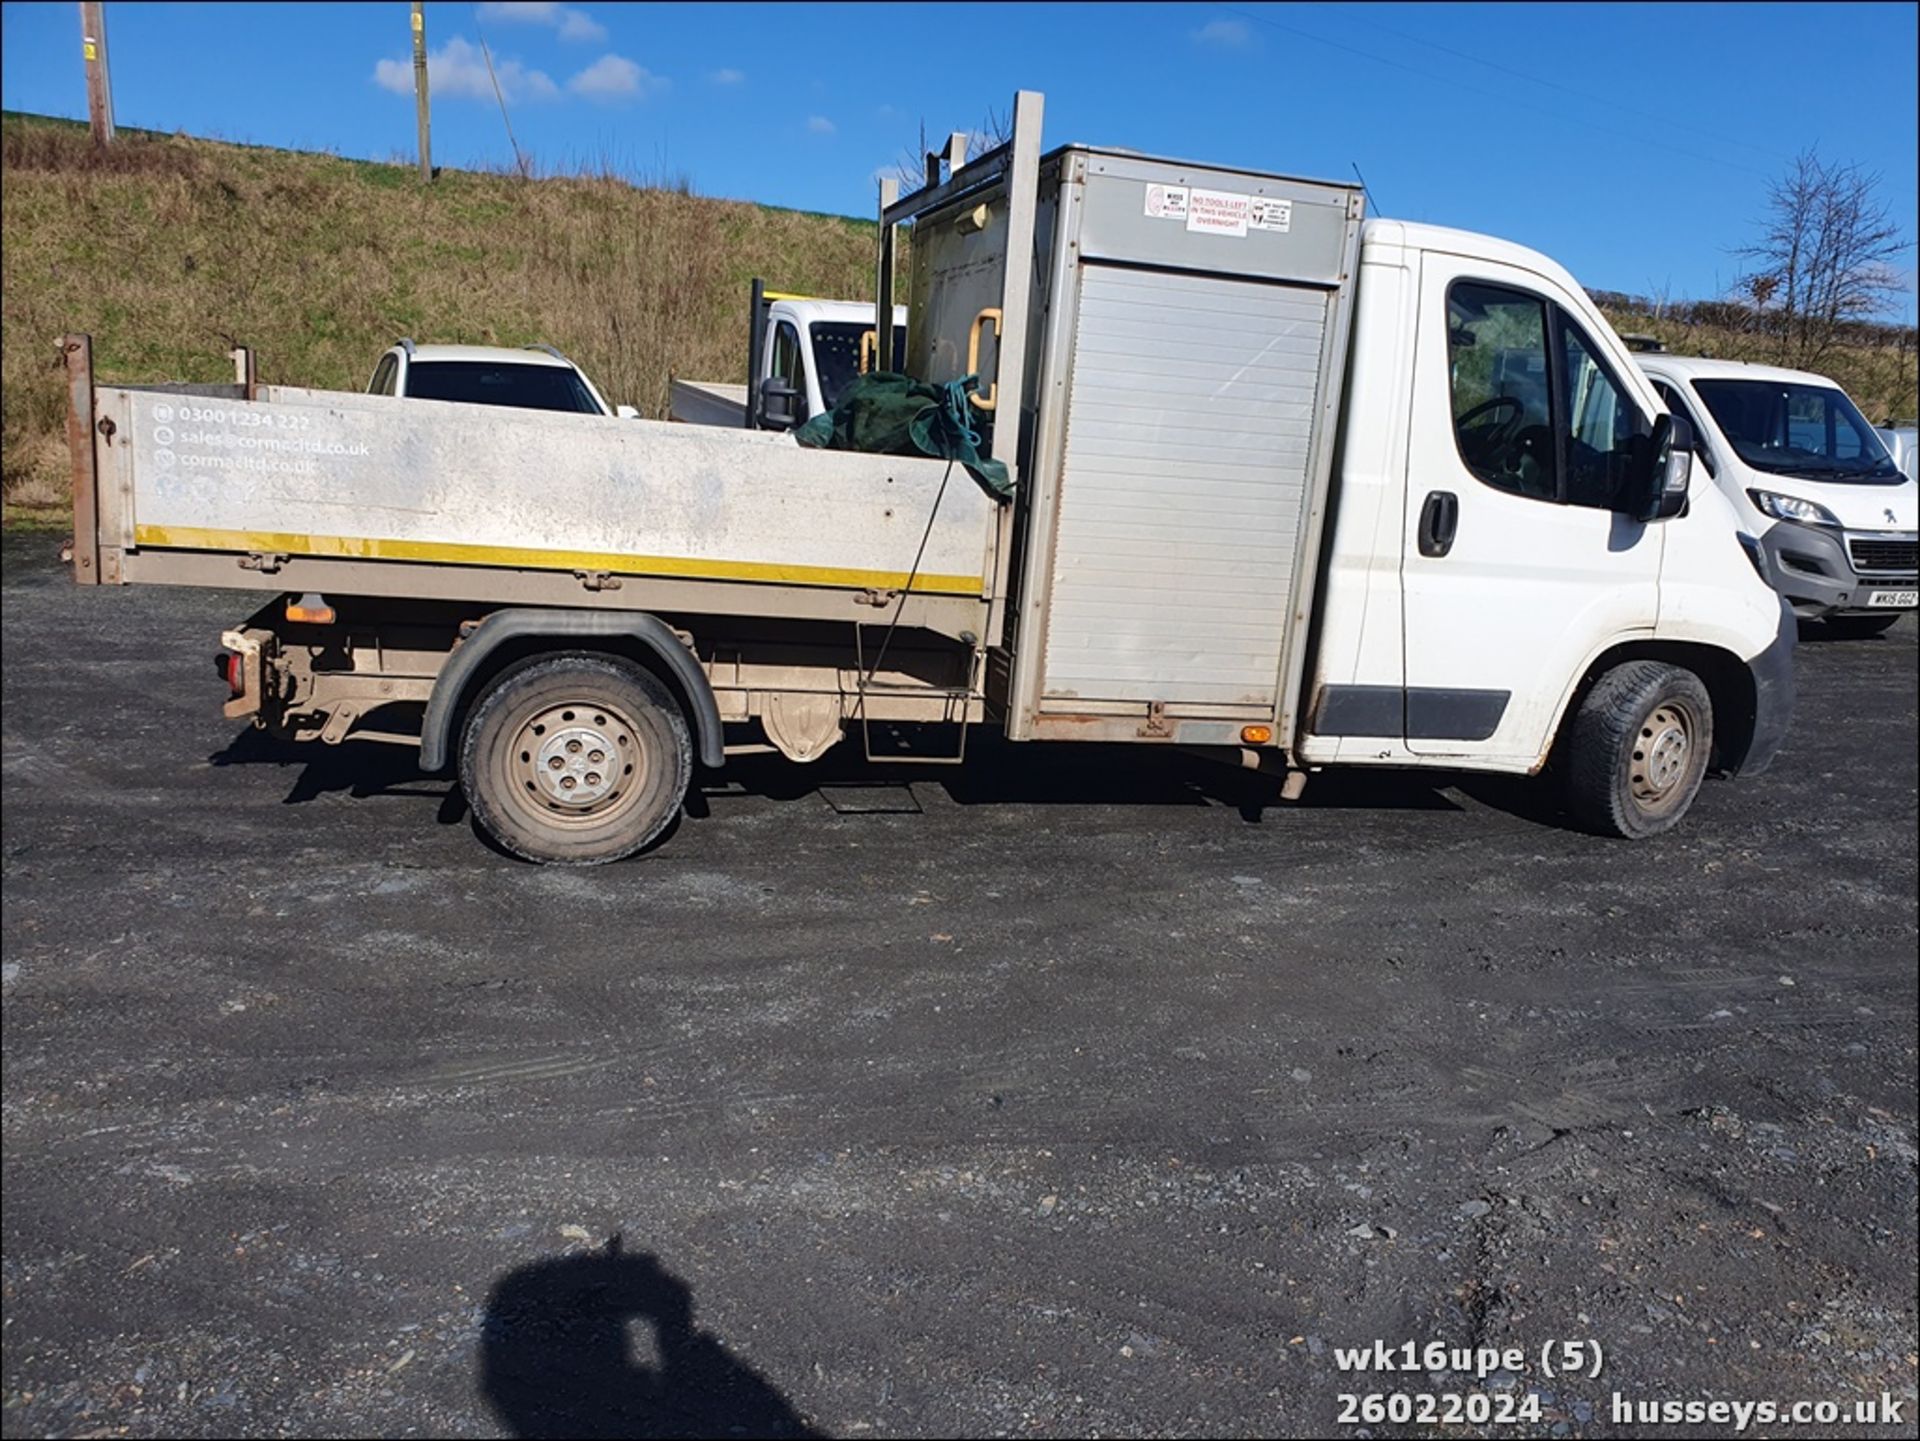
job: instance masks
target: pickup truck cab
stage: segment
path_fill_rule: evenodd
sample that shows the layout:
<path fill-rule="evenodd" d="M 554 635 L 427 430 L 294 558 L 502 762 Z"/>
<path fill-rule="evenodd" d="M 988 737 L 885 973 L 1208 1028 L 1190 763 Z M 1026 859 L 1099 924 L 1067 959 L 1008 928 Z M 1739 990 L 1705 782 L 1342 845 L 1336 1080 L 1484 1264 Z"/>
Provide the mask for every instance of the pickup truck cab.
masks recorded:
<path fill-rule="evenodd" d="M 368 394 L 441 400 L 637 419 L 639 411 L 631 406 L 610 407 L 582 370 L 552 346 L 513 348 L 476 345 L 421 345 L 405 337 L 383 354 L 365 389 Z"/>
<path fill-rule="evenodd" d="M 876 356 L 874 305 L 869 302 L 810 298 L 761 290 L 755 281 L 748 373 L 751 384 L 676 380 L 672 383 L 671 418 L 689 423 L 753 428 L 788 429 L 832 408 L 853 378 L 866 370 L 891 368 L 885 357 Z M 894 355 L 905 351 L 907 306 L 894 306 Z M 770 388 L 779 406 L 770 414 L 765 401 Z"/>
<path fill-rule="evenodd" d="M 1661 355 L 1635 357 L 1671 411 L 1691 422 L 1698 461 L 1734 508 L 1743 535 L 1762 573 L 1802 619 L 1827 621 L 1835 633 L 1871 634 L 1888 628 L 1920 602 L 1915 549 L 1920 523 L 1920 487 L 1901 470 L 1878 435 L 1835 381 L 1817 374 L 1719 359 Z"/>

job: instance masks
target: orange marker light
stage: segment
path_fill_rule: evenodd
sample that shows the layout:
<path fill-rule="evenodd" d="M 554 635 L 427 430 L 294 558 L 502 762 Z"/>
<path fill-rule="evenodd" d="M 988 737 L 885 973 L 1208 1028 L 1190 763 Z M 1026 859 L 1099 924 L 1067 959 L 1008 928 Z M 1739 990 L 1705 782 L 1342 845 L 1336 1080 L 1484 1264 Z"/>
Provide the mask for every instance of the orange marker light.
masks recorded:
<path fill-rule="evenodd" d="M 1271 727 L 1266 725 L 1249 725 L 1242 728 L 1240 735 L 1243 743 L 1251 745 L 1263 745 L 1269 743 L 1272 739 L 1273 733 Z"/>
<path fill-rule="evenodd" d="M 330 624 L 336 620 L 336 612 L 319 593 L 304 593 L 298 600 L 289 599 L 285 611 L 285 619 L 290 622 Z"/>

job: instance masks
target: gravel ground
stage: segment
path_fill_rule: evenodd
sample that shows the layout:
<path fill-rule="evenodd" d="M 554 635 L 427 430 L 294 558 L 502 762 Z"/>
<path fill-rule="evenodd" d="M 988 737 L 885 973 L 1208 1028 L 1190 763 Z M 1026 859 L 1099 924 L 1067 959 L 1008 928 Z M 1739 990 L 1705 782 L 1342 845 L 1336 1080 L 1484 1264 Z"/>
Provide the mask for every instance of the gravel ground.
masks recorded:
<path fill-rule="evenodd" d="M 4 557 L 4 1422 L 6 1434 L 1330 1434 L 1343 1391 L 1475 1391 L 1471 1376 L 1344 1376 L 1333 1351 L 1378 1340 L 1526 1348 L 1529 1366 L 1478 1387 L 1541 1396 L 1541 1421 L 1498 1434 L 1651 1434 L 1611 1421 L 1611 1400 L 1906 1400 L 1894 1427 L 1802 1426 L 1790 1434 L 1916 1434 L 1916 642 L 1910 618 L 1883 639 L 1803 645 L 1799 716 L 1772 774 L 1707 789 L 1680 834 L 1636 846 L 1566 832 L 1524 786 L 1452 777 L 1319 777 L 1300 806 L 1264 808 L 1239 776 L 1176 757 L 982 747 L 965 772 L 861 789 L 862 771 L 742 764 L 649 860 L 585 873 L 512 864 L 476 841 L 456 795 L 377 747 L 295 753 L 224 723 L 208 656 L 246 603 L 217 593 L 69 588 L 44 537 L 7 538 Z M 1599 1378 L 1546 1378 L 1541 1343 L 1580 1338 L 1603 1347 Z"/>

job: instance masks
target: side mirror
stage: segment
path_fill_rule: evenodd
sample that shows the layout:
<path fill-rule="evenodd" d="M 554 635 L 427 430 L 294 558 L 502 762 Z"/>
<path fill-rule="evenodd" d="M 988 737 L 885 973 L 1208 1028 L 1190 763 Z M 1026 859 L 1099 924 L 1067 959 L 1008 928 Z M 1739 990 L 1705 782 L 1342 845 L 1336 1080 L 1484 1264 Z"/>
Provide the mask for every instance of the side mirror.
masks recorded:
<path fill-rule="evenodd" d="M 632 405 L 617 405 L 615 411 L 616 418 L 625 419 L 640 419 L 640 411 Z"/>
<path fill-rule="evenodd" d="M 1640 498 L 1635 517 L 1644 522 L 1668 519 L 1679 514 L 1687 502 L 1695 442 L 1691 426 L 1683 417 L 1667 414 L 1655 421 L 1641 486 L 1636 487 Z"/>
<path fill-rule="evenodd" d="M 791 430 L 800 422 L 801 393 L 788 381 L 778 376 L 769 376 L 761 384 L 760 420 L 762 428 L 774 430 Z"/>

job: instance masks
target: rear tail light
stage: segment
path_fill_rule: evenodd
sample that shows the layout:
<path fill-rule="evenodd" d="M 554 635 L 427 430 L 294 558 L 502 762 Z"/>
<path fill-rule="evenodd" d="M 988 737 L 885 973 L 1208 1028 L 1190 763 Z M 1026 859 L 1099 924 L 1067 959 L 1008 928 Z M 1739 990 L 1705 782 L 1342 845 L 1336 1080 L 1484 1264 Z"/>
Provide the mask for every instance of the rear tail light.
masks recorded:
<path fill-rule="evenodd" d="M 228 685 L 232 695 L 237 697 L 245 692 L 245 660 L 242 654 L 230 652 L 221 652 L 216 655 L 216 669 Z"/>

